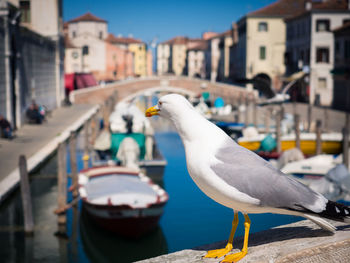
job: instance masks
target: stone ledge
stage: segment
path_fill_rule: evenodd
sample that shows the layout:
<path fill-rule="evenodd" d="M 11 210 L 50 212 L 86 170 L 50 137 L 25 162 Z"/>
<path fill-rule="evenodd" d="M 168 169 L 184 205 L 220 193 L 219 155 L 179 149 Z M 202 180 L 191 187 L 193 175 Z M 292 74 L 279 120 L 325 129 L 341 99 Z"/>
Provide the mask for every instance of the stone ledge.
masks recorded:
<path fill-rule="evenodd" d="M 282 226 L 256 233 L 250 235 L 248 252 L 247 256 L 240 261 L 240 263 L 251 262 L 264 262 L 268 263 L 275 262 L 285 263 L 294 262 L 303 262 L 307 263 L 322 262 L 350 262 L 350 225 L 332 221 L 328 221 L 337 227 L 337 232 L 333 235 L 321 229 L 310 221 L 305 220 L 295 223 Z M 165 255 L 141 261 L 143 263 L 163 263 L 167 262 L 186 263 L 193 263 L 197 262 L 210 263 L 219 262 L 224 258 L 216 259 L 207 259 L 201 258 L 206 254 L 206 250 L 222 248 L 226 245 L 226 241 L 222 241 L 193 249 L 188 249 Z M 234 238 L 234 248 L 233 253 L 240 251 L 236 248 L 241 248 L 243 244 L 243 237 Z"/>

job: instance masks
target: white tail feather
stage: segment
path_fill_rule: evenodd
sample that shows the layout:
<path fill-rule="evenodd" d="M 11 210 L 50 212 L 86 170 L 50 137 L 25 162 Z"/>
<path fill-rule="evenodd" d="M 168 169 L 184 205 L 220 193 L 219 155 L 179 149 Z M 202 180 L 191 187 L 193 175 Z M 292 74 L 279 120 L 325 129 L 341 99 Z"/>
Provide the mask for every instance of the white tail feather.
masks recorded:
<path fill-rule="evenodd" d="M 310 215 L 306 214 L 304 214 L 304 217 L 310 220 L 319 226 L 323 229 L 333 233 L 337 232 L 336 231 L 336 227 L 335 227 L 331 224 L 325 220 L 317 216 Z"/>

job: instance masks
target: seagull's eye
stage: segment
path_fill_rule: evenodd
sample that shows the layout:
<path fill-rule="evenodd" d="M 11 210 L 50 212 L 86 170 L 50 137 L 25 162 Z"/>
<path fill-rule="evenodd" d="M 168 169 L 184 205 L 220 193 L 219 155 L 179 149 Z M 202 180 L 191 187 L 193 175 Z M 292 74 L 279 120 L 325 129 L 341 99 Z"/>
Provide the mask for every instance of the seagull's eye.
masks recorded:
<path fill-rule="evenodd" d="M 160 101 L 158 102 L 159 106 L 162 106 L 162 102 Z"/>

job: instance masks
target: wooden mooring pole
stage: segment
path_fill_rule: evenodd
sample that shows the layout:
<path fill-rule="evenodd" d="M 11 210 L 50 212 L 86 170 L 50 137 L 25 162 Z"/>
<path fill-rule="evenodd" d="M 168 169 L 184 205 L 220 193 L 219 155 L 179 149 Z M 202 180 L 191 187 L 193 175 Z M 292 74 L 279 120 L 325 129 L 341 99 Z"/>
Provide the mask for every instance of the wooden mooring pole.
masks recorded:
<path fill-rule="evenodd" d="M 57 155 L 58 159 L 58 210 L 64 211 L 58 214 L 58 224 L 62 226 L 66 224 L 66 213 L 64 208 L 66 207 L 67 201 L 67 183 L 66 162 L 66 144 L 65 142 L 61 142 L 58 147 Z M 60 227 L 59 232 L 64 232 L 65 228 L 61 228 Z"/>
<path fill-rule="evenodd" d="M 342 130 L 343 138 L 343 163 L 349 170 L 349 131 L 350 117 L 349 113 L 346 113 L 346 117 L 345 126 Z"/>
<path fill-rule="evenodd" d="M 329 131 L 329 118 L 328 109 L 326 106 L 324 109 L 324 131 L 327 132 Z"/>
<path fill-rule="evenodd" d="M 299 150 L 301 149 L 300 136 L 300 116 L 299 114 L 295 114 L 294 117 L 294 127 L 295 131 L 296 141 L 295 140 L 296 144 L 295 147 L 299 149 Z"/>
<path fill-rule="evenodd" d="M 32 200 L 31 196 L 29 180 L 27 168 L 27 164 L 26 157 L 22 154 L 19 158 L 20 183 L 21 191 L 21 195 L 23 208 L 24 220 L 24 229 L 26 234 L 31 235 L 34 233 L 34 225 L 32 207 Z"/>
<path fill-rule="evenodd" d="M 258 128 L 258 110 L 257 101 L 255 97 L 253 100 L 253 121 L 255 128 Z"/>
<path fill-rule="evenodd" d="M 318 155 L 322 153 L 322 143 L 321 136 L 322 132 L 321 128 L 322 124 L 321 120 L 317 120 L 316 123 L 316 155 Z"/>
<path fill-rule="evenodd" d="M 250 107 L 250 103 L 249 103 L 250 101 L 248 96 L 246 96 L 245 99 L 245 124 L 246 128 L 250 123 L 249 116 Z"/>
<path fill-rule="evenodd" d="M 276 121 L 276 140 L 277 144 L 276 149 L 277 147 L 277 151 L 279 154 L 282 150 L 281 143 L 281 129 L 282 113 L 283 113 L 282 108 L 277 112 Z"/>
<path fill-rule="evenodd" d="M 269 133 L 270 132 L 270 128 L 271 114 L 272 111 L 270 107 L 267 106 L 265 110 L 265 133 Z"/>
<path fill-rule="evenodd" d="M 84 169 L 87 169 L 89 165 L 89 132 L 90 120 L 89 120 L 85 122 L 84 127 L 84 154 L 83 158 L 84 164 Z"/>
<path fill-rule="evenodd" d="M 69 145 L 70 153 L 70 158 L 71 174 L 72 180 L 73 192 L 72 193 L 74 198 L 78 196 L 78 189 L 77 191 L 78 183 L 77 162 L 76 151 L 76 136 L 77 136 L 75 131 L 72 131 L 70 135 Z"/>
<path fill-rule="evenodd" d="M 310 132 L 311 128 L 312 112 L 312 105 L 310 104 L 308 104 L 307 113 L 307 126 L 308 124 L 307 129 L 307 131 Z"/>

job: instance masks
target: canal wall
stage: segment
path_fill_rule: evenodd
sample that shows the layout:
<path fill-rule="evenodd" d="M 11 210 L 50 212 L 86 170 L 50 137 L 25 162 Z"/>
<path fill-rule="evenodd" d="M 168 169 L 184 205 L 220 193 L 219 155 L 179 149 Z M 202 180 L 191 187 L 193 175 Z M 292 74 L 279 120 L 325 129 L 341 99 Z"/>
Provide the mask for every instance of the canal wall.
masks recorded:
<path fill-rule="evenodd" d="M 27 156 L 27 166 L 28 172 L 32 171 L 48 158 L 57 148 L 60 143 L 66 141 L 69 137 L 71 132 L 76 131 L 82 127 L 86 121 L 90 119 L 100 108 L 100 105 L 78 105 L 69 107 L 57 109 L 48 120 L 48 121 L 40 125 L 24 125 L 21 129 L 16 132 L 17 137 L 11 141 L 3 140 L 0 143 L 0 165 L 1 169 L 0 176 L 0 203 L 19 185 L 20 175 L 18 165 L 18 159 L 21 154 Z"/>
<path fill-rule="evenodd" d="M 332 221 L 328 221 L 337 227 L 337 231 L 334 235 L 321 229 L 309 220 L 303 220 L 298 222 L 255 233 L 249 235 L 248 250 L 248 254 L 239 263 L 257 262 L 272 263 L 270 262 L 289 263 L 295 262 L 302 263 L 319 263 L 330 262 L 345 263 L 350 262 L 350 225 Z M 191 249 L 184 250 L 141 261 L 138 263 L 163 263 L 167 262 L 176 263 L 215 263 L 219 262 L 224 258 L 216 259 L 203 258 L 207 250 L 222 248 L 226 246 L 227 241 L 222 241 L 211 244 Z M 243 237 L 234 238 L 232 253 L 239 252 L 243 245 Z M 215 231 L 215 226 L 210 226 L 207 231 Z"/>

